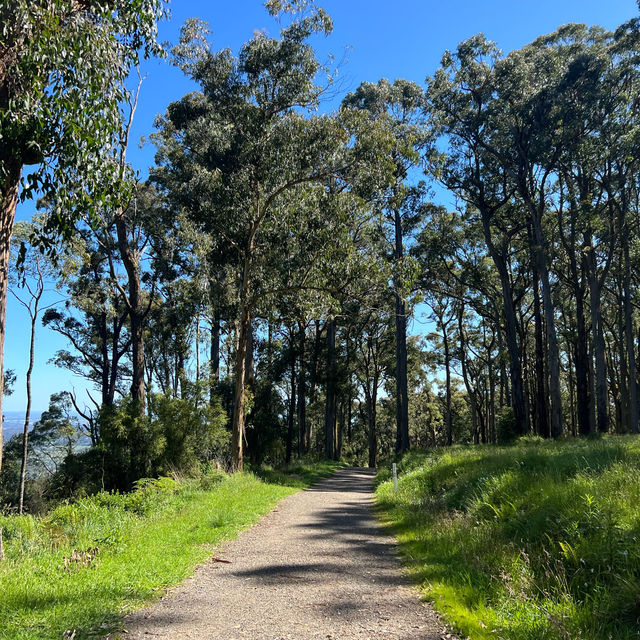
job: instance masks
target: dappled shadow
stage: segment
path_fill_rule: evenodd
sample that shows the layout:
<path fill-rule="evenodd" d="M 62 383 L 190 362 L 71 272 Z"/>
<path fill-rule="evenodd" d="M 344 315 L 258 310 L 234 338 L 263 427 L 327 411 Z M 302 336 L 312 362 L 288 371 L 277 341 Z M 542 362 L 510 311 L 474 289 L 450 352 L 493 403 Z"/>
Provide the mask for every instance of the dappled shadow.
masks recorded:
<path fill-rule="evenodd" d="M 308 492 L 342 492 L 356 494 L 372 494 L 373 483 L 376 473 L 375 469 L 362 468 L 356 467 L 344 467 L 330 477 L 326 478 L 305 490 Z"/>
<path fill-rule="evenodd" d="M 345 468 L 329 478 L 323 480 L 306 491 L 312 493 L 342 493 L 343 499 L 332 500 L 323 508 L 319 508 L 306 519 L 293 525 L 294 535 L 307 548 L 307 554 L 288 563 L 269 563 L 243 571 L 233 571 L 234 575 L 246 579 L 252 579 L 260 583 L 276 585 L 300 582 L 329 584 L 347 575 L 352 585 L 373 584 L 393 587 L 407 584 L 406 578 L 398 571 L 399 563 L 396 554 L 396 545 L 375 519 L 372 508 L 372 488 L 375 471 L 361 468 Z M 363 568 L 361 572 L 355 575 L 354 567 Z"/>

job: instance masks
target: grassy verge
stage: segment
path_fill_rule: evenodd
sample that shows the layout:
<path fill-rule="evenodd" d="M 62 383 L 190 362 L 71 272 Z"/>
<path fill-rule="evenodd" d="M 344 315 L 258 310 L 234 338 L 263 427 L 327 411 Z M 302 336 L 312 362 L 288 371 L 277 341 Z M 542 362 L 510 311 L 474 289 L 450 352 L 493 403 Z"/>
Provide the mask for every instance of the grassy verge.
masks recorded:
<path fill-rule="evenodd" d="M 508 447 L 459 447 L 427 453 L 410 454 L 400 464 L 399 491 L 395 495 L 386 470 L 381 472 L 377 495 L 382 514 L 399 538 L 407 565 L 426 596 L 451 624 L 473 640 L 628 640 L 640 638 L 640 438 L 628 436 L 554 443 L 531 441 Z"/>
<path fill-rule="evenodd" d="M 6 560 L 0 564 L 0 640 L 60 639 L 65 631 L 76 630 L 75 640 L 99 637 L 121 627 L 122 616 L 128 611 L 138 607 L 191 574 L 195 566 L 211 554 L 213 546 L 251 525 L 280 499 L 311 483 L 334 469 L 336 465 L 306 465 L 293 487 L 278 481 L 277 477 L 265 481 L 251 474 L 238 474 L 231 477 L 206 477 L 202 480 L 177 482 L 169 478 L 143 482 L 137 491 L 126 495 L 100 494 L 57 508 L 44 518 L 0 516 L 0 525 L 4 530 Z"/>

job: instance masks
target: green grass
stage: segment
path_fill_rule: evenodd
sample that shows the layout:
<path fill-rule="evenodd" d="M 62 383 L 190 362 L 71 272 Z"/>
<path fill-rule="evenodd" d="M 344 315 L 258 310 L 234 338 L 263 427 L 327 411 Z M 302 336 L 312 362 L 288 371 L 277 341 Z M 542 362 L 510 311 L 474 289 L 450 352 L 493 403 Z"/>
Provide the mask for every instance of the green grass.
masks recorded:
<path fill-rule="evenodd" d="M 410 454 L 401 461 L 398 493 L 394 494 L 388 470 L 381 471 L 376 495 L 383 519 L 390 524 L 400 541 L 407 566 L 426 596 L 453 626 L 473 640 L 631 640 L 640 638 L 640 437 L 612 437 L 596 440 L 570 440 L 558 443 L 529 440 L 510 447 L 462 447 Z"/>
<path fill-rule="evenodd" d="M 330 461 L 308 463 L 304 461 L 299 461 L 289 465 L 276 468 L 269 467 L 264 465 L 251 470 L 253 474 L 257 476 L 266 482 L 290 487 L 300 489 L 305 488 L 320 478 L 330 476 L 338 467 L 343 466 L 342 463 Z"/>
<path fill-rule="evenodd" d="M 66 630 L 76 630 L 76 639 L 95 638 L 122 628 L 122 616 L 161 594 L 166 587 L 178 583 L 193 572 L 194 567 L 211 555 L 214 546 L 252 524 L 278 501 L 335 469 L 336 465 L 305 465 L 291 487 L 285 474 L 265 481 L 251 474 L 239 474 L 229 477 L 208 476 L 198 481 L 176 481 L 170 478 L 142 482 L 137 491 L 124 495 L 103 493 L 60 506 L 43 518 L 0 516 L 0 525 L 4 530 L 6 561 L 0 564 L 0 640 L 59 639 Z M 80 562 L 71 560 L 75 549 Z"/>

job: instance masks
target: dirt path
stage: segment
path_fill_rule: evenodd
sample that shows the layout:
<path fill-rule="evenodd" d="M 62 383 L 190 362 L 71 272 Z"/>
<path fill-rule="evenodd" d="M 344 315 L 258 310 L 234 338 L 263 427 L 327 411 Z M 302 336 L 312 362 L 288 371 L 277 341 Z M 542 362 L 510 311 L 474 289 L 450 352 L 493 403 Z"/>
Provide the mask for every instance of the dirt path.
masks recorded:
<path fill-rule="evenodd" d="M 268 640 L 350 640 L 354 639 L 435 640 L 450 638 L 434 613 L 409 590 L 406 578 L 402 576 L 394 540 L 383 533 L 371 511 L 373 474 L 370 470 L 349 468 L 342 470 L 308 490 L 300 492 L 282 501 L 277 508 L 236 540 L 225 544 L 216 555 L 231 564 L 211 561 L 200 566 L 194 575 L 149 609 L 137 612 L 125 622 L 127 639 Z"/>

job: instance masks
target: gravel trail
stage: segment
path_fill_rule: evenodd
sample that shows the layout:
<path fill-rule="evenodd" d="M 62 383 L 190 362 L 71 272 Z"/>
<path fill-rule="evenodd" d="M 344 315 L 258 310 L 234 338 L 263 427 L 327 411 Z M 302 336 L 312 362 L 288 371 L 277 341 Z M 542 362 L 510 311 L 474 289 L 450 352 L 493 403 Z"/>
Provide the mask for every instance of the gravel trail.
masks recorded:
<path fill-rule="evenodd" d="M 379 640 L 436 640 L 451 638 L 434 612 L 420 601 L 402 574 L 394 539 L 384 533 L 372 513 L 373 471 L 347 467 L 309 489 L 288 497 L 253 527 L 219 548 L 214 556 L 230 563 L 212 560 L 201 565 L 193 576 L 174 589 L 150 608 L 136 612 L 125 621 L 127 639 L 268 640 Z"/>

